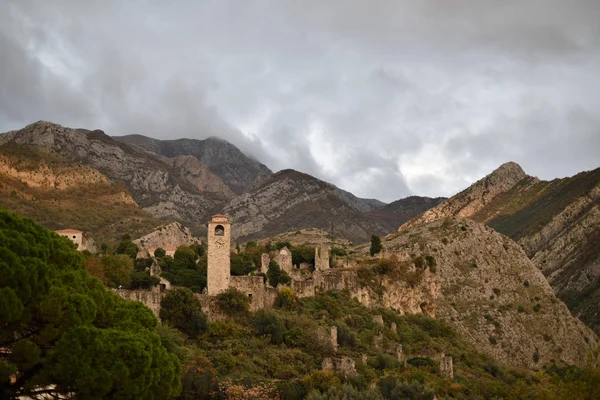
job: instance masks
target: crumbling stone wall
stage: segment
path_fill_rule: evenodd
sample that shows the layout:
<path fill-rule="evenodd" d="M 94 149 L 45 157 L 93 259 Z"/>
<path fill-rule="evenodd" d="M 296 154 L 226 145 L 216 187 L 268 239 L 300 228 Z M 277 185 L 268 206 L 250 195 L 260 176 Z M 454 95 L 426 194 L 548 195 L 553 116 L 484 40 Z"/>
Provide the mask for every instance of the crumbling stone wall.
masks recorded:
<path fill-rule="evenodd" d="M 331 370 L 347 378 L 354 376 L 357 374 L 355 362 L 352 358 L 346 356 L 338 358 L 333 358 L 327 357 L 323 359 L 322 366 L 322 370 Z"/>
<path fill-rule="evenodd" d="M 262 308 L 271 308 L 278 293 L 276 289 L 265 287 L 264 281 L 262 276 L 231 276 L 230 281 L 230 286 L 238 290 L 248 296 L 250 301 L 250 311 L 255 311 Z"/>
<path fill-rule="evenodd" d="M 322 247 L 315 247 L 315 271 L 326 271 L 330 269 L 329 262 L 329 247 L 324 246 Z"/>
<path fill-rule="evenodd" d="M 127 300 L 132 301 L 136 301 L 140 302 L 146 306 L 158 317 L 160 308 L 160 303 L 164 294 L 160 291 L 158 286 L 150 290 L 133 290 L 117 289 L 113 289 L 113 293 Z"/>
<path fill-rule="evenodd" d="M 282 270 L 291 275 L 293 269 L 292 258 L 292 252 L 286 247 L 282 247 L 277 253 L 274 259 Z"/>

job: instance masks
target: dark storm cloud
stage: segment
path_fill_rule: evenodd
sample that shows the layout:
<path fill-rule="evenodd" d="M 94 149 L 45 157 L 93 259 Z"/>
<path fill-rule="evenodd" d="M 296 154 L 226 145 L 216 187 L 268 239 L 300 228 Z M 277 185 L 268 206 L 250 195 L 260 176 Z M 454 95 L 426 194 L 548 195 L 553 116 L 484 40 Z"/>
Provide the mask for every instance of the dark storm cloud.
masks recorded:
<path fill-rule="evenodd" d="M 215 1 L 142 2 L 57 0 L 10 0 L 0 6 L 0 131 L 17 128 L 41 118 L 70 126 L 100 128 L 113 135 L 138 133 L 160 138 L 221 136 L 274 169 L 293 168 L 318 176 L 360 196 L 391 200 L 411 194 L 451 195 L 508 160 L 515 160 L 529 173 L 547 179 L 598 167 L 600 147 L 600 75 L 600 3 L 595 0 L 419 1 Z"/>

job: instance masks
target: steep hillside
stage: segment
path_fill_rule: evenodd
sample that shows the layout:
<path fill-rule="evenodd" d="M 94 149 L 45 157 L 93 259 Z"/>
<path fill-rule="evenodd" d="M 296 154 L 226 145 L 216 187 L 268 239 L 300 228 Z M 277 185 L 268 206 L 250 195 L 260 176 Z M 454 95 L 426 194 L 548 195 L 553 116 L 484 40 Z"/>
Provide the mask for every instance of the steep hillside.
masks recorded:
<path fill-rule="evenodd" d="M 231 217 L 235 223 L 232 228 L 233 237 L 240 241 L 274 235 L 292 229 L 315 227 L 326 231 L 333 235 L 356 242 L 365 241 L 374 233 L 379 234 L 389 233 L 386 226 L 370 218 L 350 204 L 341 199 L 336 187 L 313 177 L 293 170 L 284 170 L 275 174 L 252 191 L 235 198 L 223 209 L 223 213 Z"/>
<path fill-rule="evenodd" d="M 0 206 L 28 217 L 51 229 L 75 228 L 85 231 L 99 244 L 103 242 L 115 242 L 125 233 L 137 236 L 148 232 L 161 223 L 138 206 L 124 186 L 115 184 L 97 170 L 72 161 L 50 150 L 45 150 L 35 146 L 17 146 L 7 144 L 0 146 Z"/>
<path fill-rule="evenodd" d="M 510 239 L 479 223 L 466 219 L 450 217 L 403 230 L 392 235 L 383 242 L 385 256 L 398 255 L 401 260 L 406 260 L 412 265 L 404 273 L 417 282 L 428 278 L 439 285 L 430 284 L 429 304 L 422 303 L 421 308 L 452 325 L 479 349 L 508 364 L 517 364 L 535 367 L 552 360 L 561 360 L 568 363 L 579 364 L 588 358 L 597 345 L 596 335 L 577 319 L 571 316 L 567 307 L 555 297 L 553 290 L 542 273 L 527 256 L 522 248 Z"/>
<path fill-rule="evenodd" d="M 250 188 L 252 184 L 271 175 L 271 171 L 264 165 L 253 159 L 246 156 L 236 147 L 227 141 L 213 137 L 202 140 L 190 139 L 160 140 L 138 135 L 127 135 L 129 136 L 113 137 L 118 141 L 138 146 L 144 149 L 166 157 L 174 157 L 184 155 L 190 155 L 195 157 L 208 167 L 212 173 L 221 178 L 226 185 L 236 194 L 240 194 Z"/>
<path fill-rule="evenodd" d="M 403 223 L 422 214 L 426 211 L 438 205 L 446 199 L 442 197 L 434 198 L 415 196 L 411 196 L 393 202 L 369 213 L 370 216 L 389 227 L 390 232 L 394 230 Z"/>
<path fill-rule="evenodd" d="M 198 167 L 185 162 L 179 165 L 182 160 L 171 161 L 160 156 L 147 152 L 140 148 L 116 141 L 100 131 L 76 130 L 41 121 L 19 130 L 0 135 L 0 144 L 21 145 L 32 145 L 51 150 L 72 161 L 95 168 L 114 182 L 126 185 L 137 203 L 156 217 L 181 220 L 192 226 L 200 227 L 206 222 L 207 216 L 225 202 L 223 197 L 227 195 L 219 183 L 220 179 L 207 171 L 200 172 Z M 210 185 L 211 191 L 201 192 L 196 178 L 200 176 L 207 177 L 214 183 Z"/>
<path fill-rule="evenodd" d="M 565 300 L 574 313 L 600 333 L 600 308 L 597 301 L 600 297 L 600 169 L 581 173 L 569 178 L 557 179 L 547 182 L 525 175 L 521 168 L 513 163 L 508 163 L 457 195 L 401 226 L 400 230 L 429 221 L 457 215 L 482 222 L 517 241 L 537 267 L 542 271 L 560 298 Z"/>

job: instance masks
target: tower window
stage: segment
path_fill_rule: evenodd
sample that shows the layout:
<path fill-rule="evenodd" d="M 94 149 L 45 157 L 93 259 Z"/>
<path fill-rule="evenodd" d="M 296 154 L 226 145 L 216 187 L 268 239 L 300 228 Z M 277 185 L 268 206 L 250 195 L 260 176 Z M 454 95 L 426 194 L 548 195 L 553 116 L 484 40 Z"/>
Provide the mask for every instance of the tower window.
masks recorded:
<path fill-rule="evenodd" d="M 215 236 L 224 236 L 224 227 L 221 225 L 217 225 L 215 228 L 215 233 L 214 231 Z"/>

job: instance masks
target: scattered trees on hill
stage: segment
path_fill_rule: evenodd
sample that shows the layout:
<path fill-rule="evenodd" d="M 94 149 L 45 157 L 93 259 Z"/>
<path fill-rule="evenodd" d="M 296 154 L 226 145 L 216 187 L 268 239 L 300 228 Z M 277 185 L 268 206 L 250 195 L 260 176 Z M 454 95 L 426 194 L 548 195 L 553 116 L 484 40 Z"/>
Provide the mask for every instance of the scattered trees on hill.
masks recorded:
<path fill-rule="evenodd" d="M 119 244 L 116 250 L 116 254 L 124 254 L 128 256 L 132 259 L 135 259 L 139 251 L 139 247 L 132 242 L 130 235 L 127 234 L 122 236 Z"/>
<path fill-rule="evenodd" d="M 0 326 L 0 346 L 4 349 L 0 354 L 0 398 L 39 397 L 43 395 L 51 397 L 154 399 L 166 399 L 177 395 L 180 390 L 180 367 L 176 357 L 165 350 L 156 331 L 157 321 L 149 309 L 138 303 L 126 301 L 107 291 L 102 284 L 87 273 L 81 256 L 65 241 L 55 234 L 31 221 L 0 209 Z"/>

